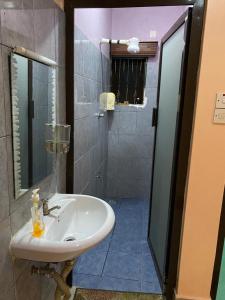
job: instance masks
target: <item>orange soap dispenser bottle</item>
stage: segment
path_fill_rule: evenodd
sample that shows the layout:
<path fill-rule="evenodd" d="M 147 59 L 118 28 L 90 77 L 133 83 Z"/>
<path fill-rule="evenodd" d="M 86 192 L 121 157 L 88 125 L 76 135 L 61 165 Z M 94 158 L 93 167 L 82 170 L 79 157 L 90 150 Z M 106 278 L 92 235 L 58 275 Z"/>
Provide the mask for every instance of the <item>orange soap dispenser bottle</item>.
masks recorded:
<path fill-rule="evenodd" d="M 32 236 L 38 238 L 42 236 L 44 232 L 45 226 L 43 220 L 43 215 L 40 209 L 39 208 L 40 199 L 39 194 L 39 189 L 35 189 L 32 193 L 32 206 L 31 210 L 32 220 L 33 229 Z"/>

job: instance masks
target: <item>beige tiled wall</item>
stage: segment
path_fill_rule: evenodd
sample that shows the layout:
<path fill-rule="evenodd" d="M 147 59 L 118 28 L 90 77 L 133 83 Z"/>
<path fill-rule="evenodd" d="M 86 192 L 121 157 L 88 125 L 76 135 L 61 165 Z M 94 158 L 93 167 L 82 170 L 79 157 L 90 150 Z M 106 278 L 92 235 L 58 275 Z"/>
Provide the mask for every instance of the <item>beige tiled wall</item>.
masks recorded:
<path fill-rule="evenodd" d="M 18 200 L 14 200 L 13 189 L 13 172 L 12 149 L 11 113 L 8 56 L 13 46 L 21 46 L 27 48 L 58 62 L 59 66 L 57 70 L 57 104 L 58 118 L 59 122 L 65 122 L 65 63 L 64 50 L 65 43 L 64 39 L 65 23 L 65 18 L 64 14 L 52 0 L 13 0 L 14 8 L 10 9 L 5 9 L 1 7 L 0 14 L 0 121 L 0 226 L 0 300 L 43 300 L 52 299 L 54 284 L 51 280 L 30 275 L 30 268 L 33 262 L 12 259 L 9 252 L 9 245 L 11 237 L 30 217 L 30 201 L 31 193 L 29 192 Z M 45 197 L 57 191 L 63 192 L 65 188 L 65 158 L 62 157 L 58 158 L 55 157 L 54 162 L 55 166 L 53 174 L 47 178 L 39 185 L 43 196 Z"/>

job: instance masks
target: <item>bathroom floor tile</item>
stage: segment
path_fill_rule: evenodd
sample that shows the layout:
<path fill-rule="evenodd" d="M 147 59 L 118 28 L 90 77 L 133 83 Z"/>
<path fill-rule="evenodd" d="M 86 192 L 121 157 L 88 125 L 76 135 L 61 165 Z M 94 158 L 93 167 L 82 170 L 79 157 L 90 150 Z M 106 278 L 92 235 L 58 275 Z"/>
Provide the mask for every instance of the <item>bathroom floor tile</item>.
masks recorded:
<path fill-rule="evenodd" d="M 122 239 L 140 241 L 142 238 L 142 232 L 143 232 L 142 228 L 142 224 L 138 222 L 134 222 L 133 225 L 126 223 L 120 224 L 122 223 L 117 224 L 114 230 L 112 239 Z M 131 227 L 132 225 L 132 229 L 131 231 Z"/>
<path fill-rule="evenodd" d="M 115 229 L 116 231 L 119 230 L 122 232 L 123 229 L 124 231 L 124 227 L 127 231 L 129 228 L 129 232 L 132 233 L 134 229 L 136 232 L 136 228 L 142 230 L 140 229 L 144 226 L 143 225 L 142 215 L 136 215 L 135 217 L 135 213 L 124 213 L 120 211 L 119 212 L 116 221 L 116 225 Z M 132 227 L 132 231 L 131 229 Z"/>
<path fill-rule="evenodd" d="M 110 233 L 110 235 L 95 247 L 91 250 L 89 251 L 96 252 L 108 252 L 110 244 L 112 237 L 112 233 Z"/>
<path fill-rule="evenodd" d="M 75 274 L 79 274 L 96 275 L 101 275 L 103 270 L 104 265 L 107 254 L 107 252 L 90 251 L 80 256 L 77 263 L 75 267 Z"/>
<path fill-rule="evenodd" d="M 141 259 L 140 255 L 130 254 L 125 253 L 116 251 L 112 252 L 109 252 L 106 260 L 103 272 L 103 276 L 107 276 L 124 279 L 138 280 L 142 279 L 140 277 L 141 268 L 140 259 Z"/>
<path fill-rule="evenodd" d="M 142 233 L 143 239 L 144 237 L 147 241 L 148 237 L 148 231 L 149 225 L 147 220 L 147 223 L 144 219 L 143 221 L 142 228 Z"/>
<path fill-rule="evenodd" d="M 117 220 L 120 209 L 120 205 L 121 206 L 120 200 L 114 199 L 106 199 L 106 201 L 113 209 L 116 217 L 116 221 Z"/>
<path fill-rule="evenodd" d="M 121 200 L 119 199 L 114 199 L 108 198 L 104 200 L 109 203 L 110 206 L 114 209 L 119 209 L 121 205 Z"/>
<path fill-rule="evenodd" d="M 141 292 L 146 293 L 154 293 L 161 294 L 162 292 L 160 285 L 158 281 L 153 281 L 155 282 L 141 282 Z"/>
<path fill-rule="evenodd" d="M 141 209 L 144 205 L 145 200 L 144 199 L 130 198 L 123 198 L 125 199 L 121 199 L 121 208 L 123 208 L 123 207 L 127 209 L 128 208 L 135 208 L 140 207 Z"/>
<path fill-rule="evenodd" d="M 138 206 L 134 207 L 136 206 L 130 206 L 126 207 L 121 205 L 119 213 L 119 217 L 121 214 L 121 218 L 123 216 L 127 218 L 136 218 L 134 219 L 142 221 L 143 219 L 144 212 L 143 211 L 142 207 Z"/>
<path fill-rule="evenodd" d="M 139 207 L 135 208 L 136 207 L 132 208 L 120 207 L 119 210 L 118 215 L 118 219 L 126 221 L 127 219 L 131 219 L 131 221 L 133 221 L 132 219 L 134 219 L 138 221 L 142 221 L 143 217 L 143 210 L 140 208 Z"/>
<path fill-rule="evenodd" d="M 131 292 L 129 291 L 135 292 L 139 292 L 141 288 L 141 283 L 140 281 L 130 280 L 120 279 L 107 276 L 103 276 L 98 286 L 99 289 L 117 291 L 124 291 Z"/>
<path fill-rule="evenodd" d="M 148 253 L 151 257 L 151 253 L 148 242 L 146 239 L 143 239 L 142 243 L 141 241 L 142 255 L 148 255 Z"/>
<path fill-rule="evenodd" d="M 133 292 L 161 293 L 161 289 L 159 284 L 150 249 L 147 241 L 148 225 L 149 201 L 144 199 L 105 199 L 113 207 L 116 217 L 116 224 L 111 234 L 97 246 L 80 257 L 77 265 L 74 270 L 74 285 L 85 288 Z"/>
<path fill-rule="evenodd" d="M 142 246 L 139 239 L 133 237 L 127 238 L 126 239 L 126 235 L 122 236 L 123 235 L 119 236 L 116 235 L 112 238 L 110 246 L 110 251 L 119 252 L 123 252 L 129 254 L 142 254 Z"/>
<path fill-rule="evenodd" d="M 152 257 L 150 253 L 142 255 L 141 260 L 141 279 L 142 281 L 153 282 L 155 277 L 156 279 L 157 277 L 157 276 L 154 264 Z"/>
<path fill-rule="evenodd" d="M 87 288 L 94 289 L 98 286 L 101 279 L 101 276 L 88 275 L 80 274 L 74 274 L 73 279 L 73 286 L 83 288 Z"/>

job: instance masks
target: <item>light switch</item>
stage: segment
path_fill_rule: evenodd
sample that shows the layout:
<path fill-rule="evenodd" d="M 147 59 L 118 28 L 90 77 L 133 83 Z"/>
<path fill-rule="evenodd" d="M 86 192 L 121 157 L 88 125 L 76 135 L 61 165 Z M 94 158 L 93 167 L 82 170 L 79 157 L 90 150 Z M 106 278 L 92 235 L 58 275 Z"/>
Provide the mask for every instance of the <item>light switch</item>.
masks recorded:
<path fill-rule="evenodd" d="M 221 108 L 225 109 L 225 93 L 219 92 L 221 93 L 217 93 L 216 106 L 216 108 L 220 109 Z"/>
<path fill-rule="evenodd" d="M 225 124 L 225 109 L 215 109 L 214 116 L 214 123 Z"/>

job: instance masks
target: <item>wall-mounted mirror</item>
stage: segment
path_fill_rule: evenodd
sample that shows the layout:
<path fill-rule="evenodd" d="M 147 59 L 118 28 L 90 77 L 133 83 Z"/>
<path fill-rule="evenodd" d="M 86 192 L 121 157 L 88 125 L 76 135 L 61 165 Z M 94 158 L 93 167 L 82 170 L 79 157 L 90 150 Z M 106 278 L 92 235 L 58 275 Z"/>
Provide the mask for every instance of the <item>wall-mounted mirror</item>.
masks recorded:
<path fill-rule="evenodd" d="M 14 164 L 14 176 L 15 198 L 19 197 L 23 194 L 30 188 L 42 180 L 53 172 L 53 155 L 46 151 L 45 142 L 45 123 L 55 123 L 55 69 L 48 65 L 14 53 L 11 53 L 11 85 L 12 107 L 13 146 Z"/>

